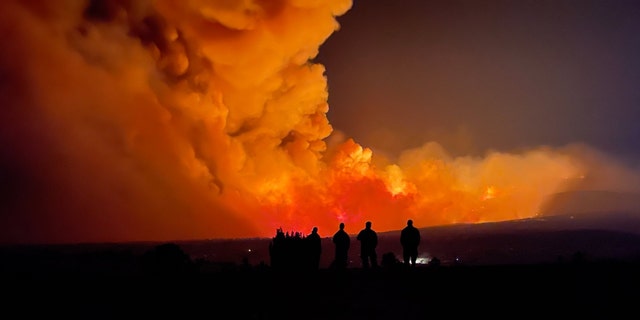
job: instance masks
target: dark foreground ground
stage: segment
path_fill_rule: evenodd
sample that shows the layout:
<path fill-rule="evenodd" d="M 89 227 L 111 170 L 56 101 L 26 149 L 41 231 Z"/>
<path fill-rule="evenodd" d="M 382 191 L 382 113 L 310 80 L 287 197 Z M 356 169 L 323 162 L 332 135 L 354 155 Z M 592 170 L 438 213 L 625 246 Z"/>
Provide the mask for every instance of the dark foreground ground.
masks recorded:
<path fill-rule="evenodd" d="M 640 291 L 640 265 L 633 263 L 564 263 L 541 265 L 461 266 L 422 266 L 410 271 L 400 268 L 383 268 L 375 270 L 352 268 L 343 271 L 329 270 L 280 272 L 267 268 L 235 268 L 213 271 L 163 272 L 116 272 L 71 270 L 50 272 L 46 270 L 18 272 L 6 270 L 2 277 L 2 313 L 13 319 L 68 318 L 97 319 L 332 319 L 422 319 L 476 317 L 508 318 L 513 319 L 539 317 L 549 318 L 587 316 L 594 318 L 616 319 L 625 314 L 636 318 Z"/>
<path fill-rule="evenodd" d="M 0 246 L 0 314 L 3 319 L 358 319 L 535 319 L 604 319 L 637 318 L 640 313 L 640 220 L 637 215 L 608 215 L 563 216 L 498 223 L 427 228 L 421 229 L 424 239 L 420 248 L 420 258 L 439 258 L 440 266 L 422 265 L 409 271 L 393 263 L 376 270 L 362 270 L 359 266 L 357 245 L 350 250 L 350 268 L 342 271 L 328 269 L 334 253 L 330 238 L 324 238 L 320 269 L 315 271 L 275 270 L 269 266 L 269 239 L 246 239 L 223 241 L 198 240 L 169 244 L 151 243 L 92 244 L 41 246 Z M 386 253 L 397 256 L 400 251 L 398 232 L 380 233 L 378 257 L 381 262 Z"/>

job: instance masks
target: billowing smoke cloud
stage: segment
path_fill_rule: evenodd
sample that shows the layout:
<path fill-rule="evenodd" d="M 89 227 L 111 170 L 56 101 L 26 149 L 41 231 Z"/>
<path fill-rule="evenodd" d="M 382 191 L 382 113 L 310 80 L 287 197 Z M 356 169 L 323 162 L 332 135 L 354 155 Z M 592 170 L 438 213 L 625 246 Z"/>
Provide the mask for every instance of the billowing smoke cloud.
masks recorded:
<path fill-rule="evenodd" d="M 339 27 L 335 18 L 350 9 L 351 0 L 145 1 L 3 1 L 0 5 L 0 29 L 5 37 L 0 57 L 0 117 L 1 235 L 2 242 L 55 242 L 156 240 L 272 236 L 277 227 L 306 231 L 318 225 L 322 234 L 331 234 L 342 220 L 351 233 L 371 219 L 376 231 L 399 229 L 409 217 L 419 226 L 464 222 L 494 221 L 534 216 L 549 195 L 572 187 L 588 173 L 589 163 L 581 160 L 574 148 L 558 149 L 540 148 L 513 154 L 492 152 L 483 158 L 452 158 L 437 143 L 427 143 L 421 148 L 404 152 L 397 163 L 391 163 L 333 129 L 326 118 L 328 92 L 323 66 L 313 62 L 320 45 Z"/>

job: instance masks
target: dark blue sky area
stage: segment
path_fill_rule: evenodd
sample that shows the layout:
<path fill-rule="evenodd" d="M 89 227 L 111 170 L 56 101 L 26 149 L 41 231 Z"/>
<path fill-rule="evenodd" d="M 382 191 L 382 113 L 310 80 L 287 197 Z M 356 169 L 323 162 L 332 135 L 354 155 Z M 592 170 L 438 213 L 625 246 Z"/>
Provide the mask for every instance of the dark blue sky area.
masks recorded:
<path fill-rule="evenodd" d="M 438 141 L 454 155 L 481 155 L 488 150 L 511 151 L 540 146 L 563 146 L 570 143 L 582 142 L 633 163 L 639 163 L 640 113 L 640 1 L 551 0 L 547 1 L 504 0 L 464 1 L 440 0 L 356 0 L 351 10 L 338 19 L 342 27 L 322 45 L 317 61 L 325 65 L 329 86 L 329 119 L 335 130 L 343 131 L 359 143 L 380 152 L 395 154 L 407 148 L 419 146 L 429 141 Z"/>

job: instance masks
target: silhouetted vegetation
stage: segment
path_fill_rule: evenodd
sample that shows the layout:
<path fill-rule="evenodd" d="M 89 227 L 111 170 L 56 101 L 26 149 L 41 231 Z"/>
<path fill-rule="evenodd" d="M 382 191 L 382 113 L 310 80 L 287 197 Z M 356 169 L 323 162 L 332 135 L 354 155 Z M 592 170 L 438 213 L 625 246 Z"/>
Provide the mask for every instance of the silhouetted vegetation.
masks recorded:
<path fill-rule="evenodd" d="M 280 227 L 269 244 L 269 252 L 272 268 L 278 270 L 318 270 L 319 256 L 321 254 L 320 241 L 319 237 L 306 236 L 299 232 L 284 232 Z"/>
<path fill-rule="evenodd" d="M 184 274 L 196 271 L 194 263 L 189 256 L 184 252 L 180 246 L 174 243 L 166 243 L 164 244 L 158 245 L 144 254 L 142 258 L 142 263 L 145 272 L 152 274 L 160 274 L 164 275 L 171 274 Z"/>
<path fill-rule="evenodd" d="M 382 255 L 381 265 L 383 268 L 388 269 L 395 270 L 402 266 L 402 263 L 396 256 L 393 252 L 387 252 Z"/>

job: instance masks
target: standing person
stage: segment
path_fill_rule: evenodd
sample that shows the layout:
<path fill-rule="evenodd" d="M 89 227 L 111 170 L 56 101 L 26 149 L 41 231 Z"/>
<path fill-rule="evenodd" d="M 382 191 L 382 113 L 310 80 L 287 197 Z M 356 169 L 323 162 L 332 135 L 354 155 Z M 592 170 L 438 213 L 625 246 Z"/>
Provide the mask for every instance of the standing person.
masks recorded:
<path fill-rule="evenodd" d="M 308 248 L 307 246 L 310 261 L 309 261 L 311 269 L 317 270 L 319 267 L 320 258 L 321 254 L 321 238 L 318 232 L 318 228 L 313 226 L 312 233 L 306 237 L 308 244 Z"/>
<path fill-rule="evenodd" d="M 407 226 L 401 231 L 400 241 L 403 249 L 403 257 L 405 266 L 410 266 L 415 267 L 416 262 L 418 254 L 418 248 L 421 238 L 419 230 L 413 226 L 413 222 L 410 218 L 407 222 Z"/>
<path fill-rule="evenodd" d="M 345 223 L 340 223 L 339 229 L 333 236 L 332 240 L 335 246 L 335 256 L 333 266 L 338 269 L 343 269 L 347 267 L 348 263 L 348 252 L 350 245 L 350 237 L 344 229 L 345 227 Z"/>
<path fill-rule="evenodd" d="M 378 268 L 376 249 L 378 241 L 377 233 L 371 228 L 371 221 L 367 221 L 365 225 L 365 229 L 362 229 L 357 236 L 357 240 L 360 241 L 361 247 L 361 256 L 362 264 L 363 268 L 367 269 L 371 266 L 375 268 Z"/>

